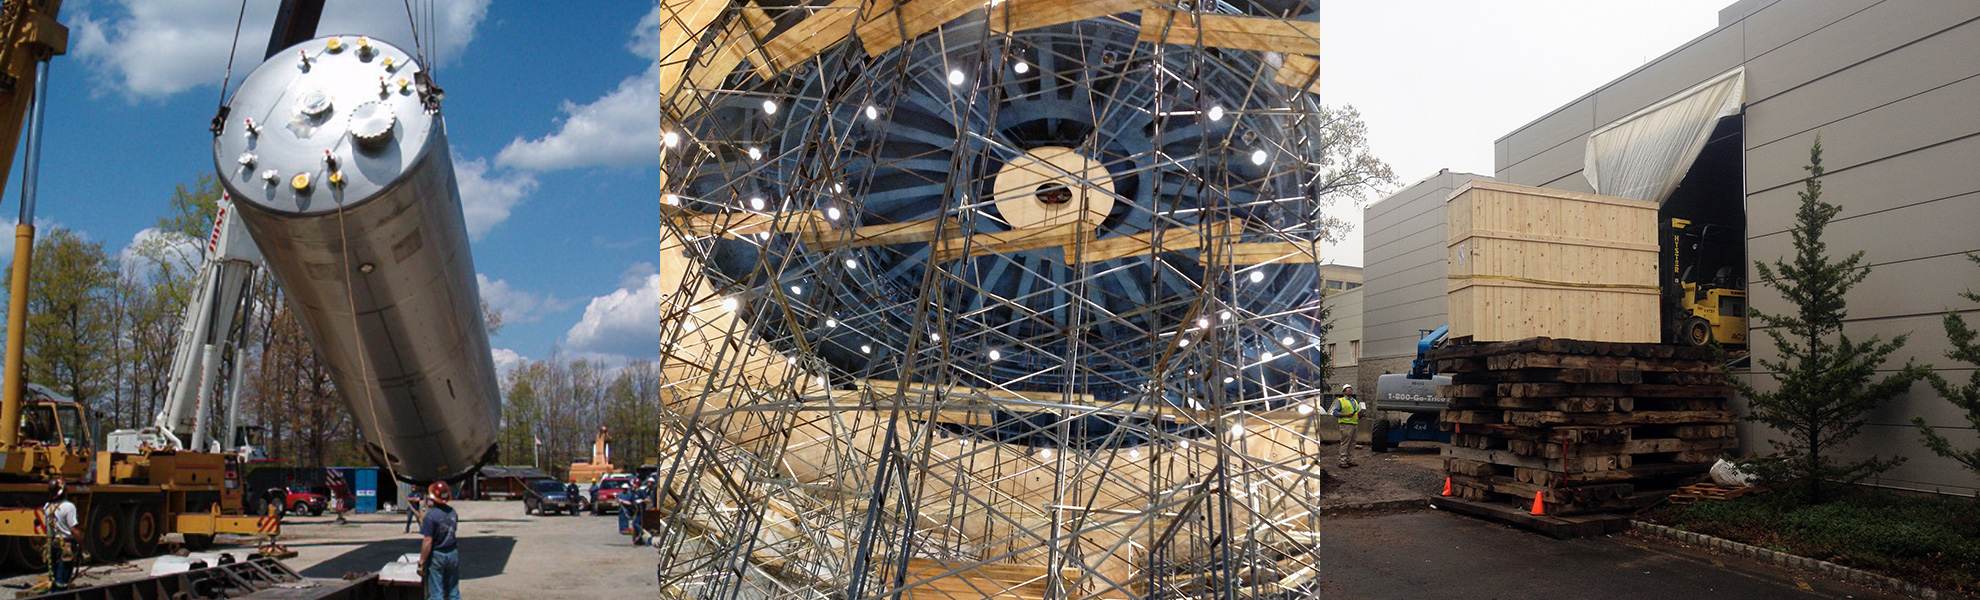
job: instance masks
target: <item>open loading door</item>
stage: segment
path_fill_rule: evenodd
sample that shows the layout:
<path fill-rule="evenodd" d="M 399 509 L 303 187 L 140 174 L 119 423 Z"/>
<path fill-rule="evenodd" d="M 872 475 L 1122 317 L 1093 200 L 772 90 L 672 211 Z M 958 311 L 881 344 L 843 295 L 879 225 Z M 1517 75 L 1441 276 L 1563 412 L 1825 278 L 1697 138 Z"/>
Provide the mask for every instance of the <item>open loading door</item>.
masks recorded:
<path fill-rule="evenodd" d="M 1692 345 L 1719 344 L 1742 351 L 1748 342 L 1745 278 L 1746 272 L 1743 143 L 1744 70 L 1740 67 L 1595 130 L 1587 141 L 1584 175 L 1598 194 L 1659 202 L 1660 281 L 1665 342 Z"/>

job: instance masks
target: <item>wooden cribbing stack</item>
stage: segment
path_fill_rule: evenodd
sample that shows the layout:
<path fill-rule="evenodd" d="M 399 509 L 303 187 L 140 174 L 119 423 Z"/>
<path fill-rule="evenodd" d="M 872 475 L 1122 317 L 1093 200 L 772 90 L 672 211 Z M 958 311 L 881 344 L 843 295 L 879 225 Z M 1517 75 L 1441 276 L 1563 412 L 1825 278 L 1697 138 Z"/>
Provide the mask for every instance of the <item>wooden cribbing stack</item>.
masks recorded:
<path fill-rule="evenodd" d="M 1549 516 L 1629 511 L 1650 505 L 1705 474 L 1718 456 L 1737 447 L 1734 425 L 1738 417 L 1727 405 L 1734 392 L 1708 349 L 1655 344 L 1593 342 L 1544 338 L 1448 347 L 1430 353 L 1438 372 L 1451 375 L 1453 384 L 1441 390 L 1449 402 L 1441 426 L 1454 435 L 1442 454 L 1454 497 L 1529 510 L 1537 494 Z"/>

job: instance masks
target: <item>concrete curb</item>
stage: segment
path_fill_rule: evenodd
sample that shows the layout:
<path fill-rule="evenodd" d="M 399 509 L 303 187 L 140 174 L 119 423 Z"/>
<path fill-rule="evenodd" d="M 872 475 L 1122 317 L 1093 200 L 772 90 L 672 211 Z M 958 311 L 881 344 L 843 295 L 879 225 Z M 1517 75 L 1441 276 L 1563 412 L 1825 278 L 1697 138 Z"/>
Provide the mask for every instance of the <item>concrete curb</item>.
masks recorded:
<path fill-rule="evenodd" d="M 1714 549 L 1730 554 L 1822 575 L 1837 580 L 1929 600 L 1946 600 L 1971 598 L 1962 594 L 1943 592 L 1870 572 L 1716 537 L 1636 520 L 1630 520 L 1631 528 L 1636 531 L 1686 544 Z"/>

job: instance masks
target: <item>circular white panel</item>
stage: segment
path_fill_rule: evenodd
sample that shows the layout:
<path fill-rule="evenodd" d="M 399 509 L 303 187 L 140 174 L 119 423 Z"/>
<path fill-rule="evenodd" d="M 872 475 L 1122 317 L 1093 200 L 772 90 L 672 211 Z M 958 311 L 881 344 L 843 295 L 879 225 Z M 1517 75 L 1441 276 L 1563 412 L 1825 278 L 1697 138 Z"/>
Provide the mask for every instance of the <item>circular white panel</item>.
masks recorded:
<path fill-rule="evenodd" d="M 1014 228 L 1046 227 L 1082 221 L 1095 227 L 1104 220 L 1116 201 L 1112 176 L 1102 164 L 1069 148 L 1053 146 L 1030 149 L 1025 155 L 1005 164 L 994 179 L 993 190 L 997 212 Z"/>

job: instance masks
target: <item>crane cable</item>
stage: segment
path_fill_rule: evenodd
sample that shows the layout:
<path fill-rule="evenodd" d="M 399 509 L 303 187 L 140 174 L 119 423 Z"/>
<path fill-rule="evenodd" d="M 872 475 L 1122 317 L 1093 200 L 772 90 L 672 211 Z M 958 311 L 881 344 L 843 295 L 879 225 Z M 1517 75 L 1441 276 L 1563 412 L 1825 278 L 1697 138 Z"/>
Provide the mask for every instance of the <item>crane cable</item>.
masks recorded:
<path fill-rule="evenodd" d="M 376 413 L 376 404 L 369 381 L 369 362 L 365 352 L 357 352 L 359 367 L 359 380 L 363 385 L 367 408 L 370 416 L 380 454 L 379 458 L 395 482 L 401 480 L 392 461 L 392 453 L 385 445 L 382 423 Z M 349 247 L 349 239 L 344 217 L 349 208 L 341 205 L 342 197 L 339 193 L 340 205 L 337 210 L 340 245 L 340 253 L 345 271 L 344 284 L 353 332 L 362 343 L 363 331 L 357 315 Z"/>
<path fill-rule="evenodd" d="M 210 127 L 210 131 L 217 136 L 223 130 L 226 118 L 230 110 L 228 106 L 228 91 L 231 80 L 231 69 L 235 59 L 240 39 L 240 33 L 248 1 L 244 0 L 237 15 L 236 27 L 229 48 L 229 55 L 223 74 L 223 81 L 220 86 L 218 106 Z"/>

